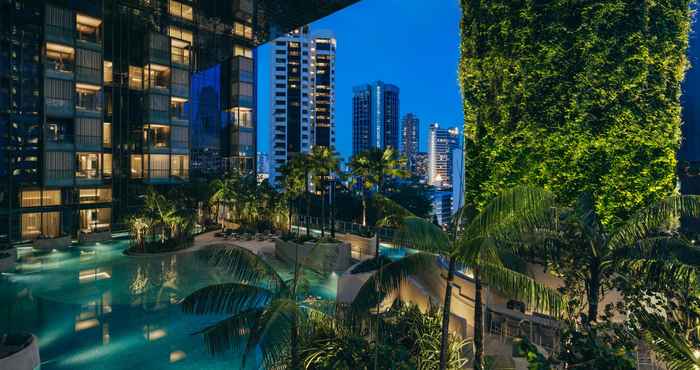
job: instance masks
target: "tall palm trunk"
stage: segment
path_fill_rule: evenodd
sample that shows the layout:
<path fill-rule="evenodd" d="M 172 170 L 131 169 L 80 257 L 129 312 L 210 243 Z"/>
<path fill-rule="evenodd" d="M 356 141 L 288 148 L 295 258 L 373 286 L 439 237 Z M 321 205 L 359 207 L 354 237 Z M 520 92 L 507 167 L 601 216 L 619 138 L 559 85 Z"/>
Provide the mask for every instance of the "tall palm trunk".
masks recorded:
<path fill-rule="evenodd" d="M 291 338 L 290 337 L 291 367 L 292 370 L 301 370 L 299 353 L 298 320 L 297 311 L 294 310 L 292 319 Z M 295 243 L 295 258 L 294 279 L 292 287 L 292 298 L 296 303 L 298 295 L 297 292 L 299 276 L 299 257 L 298 244 Z"/>
<path fill-rule="evenodd" d="M 330 213 L 330 230 L 331 238 L 335 240 L 335 183 L 333 182 L 333 186 L 331 189 Z"/>
<path fill-rule="evenodd" d="M 475 291 L 475 303 L 474 326 L 474 370 L 483 370 L 483 327 L 482 316 L 483 318 L 482 303 L 482 286 L 480 272 L 480 268 L 477 263 L 474 269 Z"/>
<path fill-rule="evenodd" d="M 587 321 L 592 322 L 597 320 L 598 312 L 599 299 L 600 281 L 600 264 L 598 259 L 594 259 L 590 267 L 590 277 L 587 283 L 587 290 L 588 310 Z"/>
<path fill-rule="evenodd" d="M 310 220 L 310 207 L 311 203 L 309 193 L 309 188 L 308 171 L 305 171 L 305 186 L 306 208 L 306 234 L 308 238 L 310 235 L 310 228 L 309 224 Z"/>
<path fill-rule="evenodd" d="M 456 264 L 454 258 L 450 257 L 446 282 L 446 287 L 443 308 L 442 327 L 440 353 L 440 361 L 439 370 L 445 370 L 447 365 L 447 356 L 449 333 L 449 322 L 451 311 L 451 301 L 452 281 L 453 283 Z"/>
<path fill-rule="evenodd" d="M 291 235 L 292 229 L 292 213 L 293 203 L 291 199 L 289 199 L 288 202 L 288 231 Z"/>
<path fill-rule="evenodd" d="M 367 225 L 367 198 L 365 193 L 363 189 L 362 202 L 362 226 L 366 227 Z"/>
<path fill-rule="evenodd" d="M 325 226 L 326 222 L 325 209 L 326 198 L 325 197 L 325 187 L 322 183 L 321 188 L 321 195 L 322 199 L 321 206 L 321 236 L 325 238 Z"/>

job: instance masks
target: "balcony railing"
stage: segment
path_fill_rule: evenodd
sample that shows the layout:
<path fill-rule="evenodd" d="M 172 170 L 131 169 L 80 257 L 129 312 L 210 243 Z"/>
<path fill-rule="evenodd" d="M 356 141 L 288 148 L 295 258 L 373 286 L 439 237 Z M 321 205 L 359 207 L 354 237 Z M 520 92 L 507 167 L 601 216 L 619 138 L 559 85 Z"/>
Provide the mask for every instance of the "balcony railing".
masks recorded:
<path fill-rule="evenodd" d="M 46 179 L 47 180 L 72 180 L 74 172 L 70 169 L 46 169 L 44 171 Z"/>
<path fill-rule="evenodd" d="M 45 63 L 47 73 L 51 73 L 51 72 L 68 75 L 73 73 L 75 66 L 73 62 L 69 61 L 62 61 L 47 59 Z"/>
<path fill-rule="evenodd" d="M 76 145 L 89 146 L 101 146 L 102 144 L 102 140 L 101 136 L 97 135 L 77 135 L 75 136 L 76 140 L 75 141 Z"/>
<path fill-rule="evenodd" d="M 101 82 L 102 72 L 98 69 L 82 66 L 76 66 L 76 79 L 86 82 L 99 83 Z"/>
<path fill-rule="evenodd" d="M 99 172 L 97 169 L 80 169 L 76 170 L 75 175 L 76 179 L 81 180 L 96 180 L 100 179 Z"/>

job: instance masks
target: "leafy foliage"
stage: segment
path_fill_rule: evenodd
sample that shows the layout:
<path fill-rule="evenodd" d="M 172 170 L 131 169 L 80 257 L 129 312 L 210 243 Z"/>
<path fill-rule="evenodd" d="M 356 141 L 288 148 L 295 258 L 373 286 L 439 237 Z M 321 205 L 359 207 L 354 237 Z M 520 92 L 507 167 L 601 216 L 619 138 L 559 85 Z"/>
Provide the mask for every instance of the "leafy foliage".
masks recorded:
<path fill-rule="evenodd" d="M 550 190 L 566 205 L 573 204 L 581 192 L 593 194 L 593 208 L 606 226 L 628 218 L 635 209 L 668 196 L 675 187 L 676 152 L 680 142 L 680 85 L 686 66 L 686 52 L 689 27 L 689 0 L 643 2 L 626 0 L 582 1 L 557 0 L 544 2 L 499 0 L 495 1 L 462 0 L 460 81 L 464 98 L 465 130 L 466 203 L 473 203 L 479 208 L 500 191 L 518 184 L 538 185 Z"/>

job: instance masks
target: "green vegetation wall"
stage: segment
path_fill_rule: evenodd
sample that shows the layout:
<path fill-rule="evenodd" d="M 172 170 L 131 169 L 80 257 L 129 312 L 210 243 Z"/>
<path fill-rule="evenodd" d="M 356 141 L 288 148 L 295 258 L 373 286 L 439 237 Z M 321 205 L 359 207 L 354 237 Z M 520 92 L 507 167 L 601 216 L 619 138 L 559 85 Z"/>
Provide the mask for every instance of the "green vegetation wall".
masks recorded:
<path fill-rule="evenodd" d="M 463 13 L 460 80 L 464 94 L 467 200 L 479 204 L 505 188 L 521 183 L 542 186 L 552 191 L 565 202 L 571 202 L 584 190 L 594 194 L 596 206 L 608 224 L 627 215 L 642 205 L 671 193 L 675 187 L 675 157 L 680 141 L 680 85 L 686 66 L 686 49 L 690 17 L 688 0 L 560 0 L 546 1 L 524 0 L 461 0 Z"/>

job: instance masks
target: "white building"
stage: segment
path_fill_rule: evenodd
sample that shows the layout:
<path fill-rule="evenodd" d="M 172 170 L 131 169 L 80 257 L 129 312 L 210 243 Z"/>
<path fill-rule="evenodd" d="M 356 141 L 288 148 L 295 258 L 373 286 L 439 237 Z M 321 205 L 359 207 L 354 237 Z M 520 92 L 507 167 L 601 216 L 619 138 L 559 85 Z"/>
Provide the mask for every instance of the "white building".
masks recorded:
<path fill-rule="evenodd" d="M 428 184 L 442 188 L 447 188 L 452 187 L 452 152 L 455 148 L 459 148 L 459 128 L 453 127 L 448 129 L 440 128 L 438 123 L 434 123 L 430 125 L 428 149 L 429 165 L 429 173 Z"/>
<path fill-rule="evenodd" d="M 461 147 L 452 150 L 452 214 L 456 213 L 458 209 L 464 205 L 464 192 L 465 188 L 464 177 L 464 153 Z"/>
<path fill-rule="evenodd" d="M 335 150 L 335 60 L 336 40 L 330 31 L 309 32 L 309 27 L 305 26 L 273 41 L 271 70 L 270 164 L 270 180 L 275 183 L 279 175 L 279 168 L 286 163 L 289 158 L 298 153 L 308 153 L 314 145 L 323 145 Z"/>

